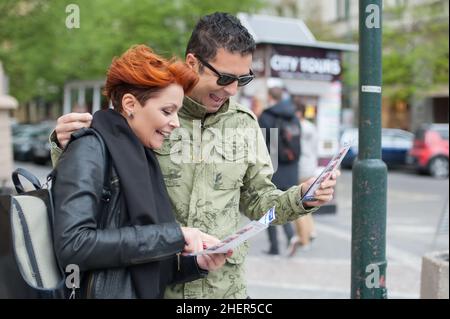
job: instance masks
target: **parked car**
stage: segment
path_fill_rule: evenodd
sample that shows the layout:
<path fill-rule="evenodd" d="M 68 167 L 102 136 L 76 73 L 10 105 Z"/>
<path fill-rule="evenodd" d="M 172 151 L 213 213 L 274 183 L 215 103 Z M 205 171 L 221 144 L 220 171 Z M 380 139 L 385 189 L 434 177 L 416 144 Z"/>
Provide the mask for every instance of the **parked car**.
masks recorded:
<path fill-rule="evenodd" d="M 54 122 L 53 124 L 45 123 L 39 124 L 20 124 L 16 125 L 12 128 L 13 146 L 13 150 L 14 160 L 23 161 L 29 161 L 33 160 L 33 149 L 39 142 L 44 140 L 44 135 L 48 145 L 48 137 L 52 127 L 54 127 Z"/>
<path fill-rule="evenodd" d="M 413 146 L 408 155 L 408 163 L 412 165 L 420 172 L 426 173 L 434 177 L 440 178 L 449 177 L 449 128 L 448 124 L 428 124 L 420 127 L 416 133 Z"/>
<path fill-rule="evenodd" d="M 38 125 L 26 124 L 18 124 L 12 128 L 13 148 L 13 152 L 14 160 L 23 161 L 27 161 L 31 160 L 31 149 L 35 139 L 38 134 L 39 134 L 40 128 Z"/>
<path fill-rule="evenodd" d="M 49 141 L 49 136 L 54 128 L 54 124 L 50 126 L 44 126 L 42 130 L 36 137 L 31 149 L 31 158 L 34 163 L 42 165 L 45 165 L 51 162 L 51 147 Z"/>
<path fill-rule="evenodd" d="M 382 128 L 382 135 L 381 145 L 382 149 L 382 160 L 390 167 L 394 167 L 406 165 L 406 159 L 409 151 L 413 144 L 414 134 L 404 130 L 398 129 Z M 344 158 L 341 164 L 342 168 L 351 168 L 358 155 L 358 128 L 352 128 L 344 131 L 341 138 L 341 143 L 349 141 L 353 141 L 353 145 Z"/>

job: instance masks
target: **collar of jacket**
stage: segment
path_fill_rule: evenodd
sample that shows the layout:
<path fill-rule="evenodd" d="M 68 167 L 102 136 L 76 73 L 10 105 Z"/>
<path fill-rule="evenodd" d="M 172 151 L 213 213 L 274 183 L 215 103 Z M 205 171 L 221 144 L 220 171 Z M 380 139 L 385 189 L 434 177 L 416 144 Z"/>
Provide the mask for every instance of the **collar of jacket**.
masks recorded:
<path fill-rule="evenodd" d="M 212 114 L 206 112 L 206 107 L 187 96 L 184 96 L 183 106 L 180 111 L 180 115 L 193 119 L 200 119 L 203 123 L 206 118 Z M 224 113 L 228 111 L 230 100 L 228 99 L 220 108 L 217 112 L 212 115 Z"/>

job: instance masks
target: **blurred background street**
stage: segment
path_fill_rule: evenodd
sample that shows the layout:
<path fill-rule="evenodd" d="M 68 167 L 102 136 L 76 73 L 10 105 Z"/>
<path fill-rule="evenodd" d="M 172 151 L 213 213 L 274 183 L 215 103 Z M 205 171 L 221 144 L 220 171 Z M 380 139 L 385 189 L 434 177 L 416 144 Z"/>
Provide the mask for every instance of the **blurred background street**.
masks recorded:
<path fill-rule="evenodd" d="M 270 256 L 265 253 L 269 246 L 268 238 L 265 231 L 250 240 L 250 252 L 246 261 L 247 277 L 250 297 L 263 299 L 282 298 L 321 299 L 327 298 L 338 299 L 348 299 L 350 295 L 351 233 L 352 199 L 352 170 L 344 169 L 338 183 L 336 197 L 337 212 L 330 214 L 315 213 L 317 237 L 313 242 L 310 250 L 304 251 L 298 250 L 294 257 L 287 257 L 287 242 L 281 227 L 278 227 L 278 237 L 280 241 L 280 256 Z M 418 175 L 413 171 L 406 169 L 398 169 L 389 171 L 388 178 L 387 224 L 387 256 L 388 264 L 386 280 L 389 298 L 419 298 L 422 256 L 429 251 L 440 250 L 448 250 L 449 244 L 448 234 L 437 234 L 439 219 L 444 211 L 449 212 L 447 206 L 449 186 L 448 179 L 435 179 L 428 176 Z M 43 181 L 50 170 L 50 166 L 44 166 L 23 162 L 14 162 L 15 167 L 27 168 Z M 247 219 L 243 217 L 242 224 L 248 223 Z"/>
<path fill-rule="evenodd" d="M 298 251 L 293 258 L 286 257 L 286 249 L 278 256 L 268 256 L 263 251 L 268 249 L 268 238 L 265 232 L 252 239 L 250 254 L 247 260 L 247 275 L 251 297 L 260 298 L 350 298 L 351 226 L 351 189 L 352 179 L 350 170 L 343 170 L 337 189 L 337 214 L 316 214 L 315 219 L 318 235 L 309 251 Z M 386 252 L 388 263 L 386 283 L 389 298 L 419 298 L 420 286 L 421 259 L 424 253 L 434 250 L 448 250 L 448 234 L 440 235 L 435 239 L 438 223 L 448 197 L 448 179 L 436 180 L 429 177 L 416 175 L 407 170 L 396 170 L 388 173 L 387 228 L 387 245 Z M 278 233 L 281 248 L 287 246 L 284 234 L 279 226 Z M 446 209 L 448 215 L 448 205 Z"/>
<path fill-rule="evenodd" d="M 251 69 L 256 78 L 248 85 L 241 87 L 233 98 L 259 116 L 269 107 L 269 83 L 277 80 L 282 83 L 283 97 L 302 106 L 304 120 L 314 126 L 317 132 L 315 165 L 324 167 L 344 142 L 353 141 L 353 145 L 342 163 L 342 175 L 339 179 L 334 204 L 314 214 L 317 236 L 308 250 L 298 249 L 294 256 L 288 257 L 288 244 L 282 228 L 278 227 L 280 255 L 268 255 L 269 241 L 266 231 L 251 239 L 251 248 L 246 263 L 249 294 L 252 298 L 350 298 L 352 208 L 352 165 L 358 157 L 359 114 L 365 105 L 360 105 L 359 60 L 359 7 L 363 0 L 229 0 L 225 1 L 203 0 L 131 0 L 127 1 L 91 0 L 0 0 L 0 195 L 12 193 L 11 172 L 18 167 L 26 168 L 43 181 L 51 169 L 49 135 L 61 115 L 73 112 L 95 112 L 112 106 L 102 94 L 106 72 L 114 56 L 118 56 L 134 44 L 146 44 L 167 58 L 174 56 L 184 58 L 186 46 L 193 27 L 201 16 L 218 11 L 228 12 L 237 16 L 255 39 L 256 48 Z M 380 115 L 381 135 L 382 160 L 388 165 L 386 254 L 387 260 L 386 286 L 389 298 L 420 298 L 422 255 L 432 251 L 447 251 L 446 269 L 448 278 L 449 105 L 449 0 L 384 0 L 382 8 L 382 79 Z M 242 224 L 249 222 L 242 217 Z"/>

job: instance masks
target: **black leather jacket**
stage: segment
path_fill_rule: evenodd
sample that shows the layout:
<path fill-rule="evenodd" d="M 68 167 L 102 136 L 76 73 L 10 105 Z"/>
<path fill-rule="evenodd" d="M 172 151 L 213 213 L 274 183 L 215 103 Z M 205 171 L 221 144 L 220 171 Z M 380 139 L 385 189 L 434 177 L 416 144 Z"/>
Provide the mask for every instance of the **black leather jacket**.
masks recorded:
<path fill-rule="evenodd" d="M 121 192 L 120 181 L 105 152 L 105 145 L 94 130 L 85 130 L 75 133 L 70 145 L 61 156 L 55 170 L 52 190 L 55 213 L 54 229 L 55 251 L 60 264 L 64 268 L 69 264 L 77 264 L 82 273 L 81 296 L 89 298 L 137 298 L 128 267 L 139 264 L 171 258 L 173 267 L 171 282 L 176 283 L 195 280 L 204 276 L 209 272 L 199 269 L 195 257 L 184 257 L 177 254 L 183 250 L 184 240 L 180 227 L 176 222 L 157 225 L 130 225 Z"/>

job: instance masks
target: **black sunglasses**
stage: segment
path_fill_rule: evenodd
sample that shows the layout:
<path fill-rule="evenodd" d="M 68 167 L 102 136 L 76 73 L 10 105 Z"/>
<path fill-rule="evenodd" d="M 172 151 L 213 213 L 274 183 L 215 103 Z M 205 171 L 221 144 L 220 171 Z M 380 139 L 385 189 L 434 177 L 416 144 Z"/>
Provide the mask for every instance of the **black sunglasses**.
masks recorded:
<path fill-rule="evenodd" d="M 222 73 L 218 71 L 201 57 L 197 55 L 194 56 L 201 62 L 201 63 L 212 71 L 218 76 L 217 83 L 217 84 L 221 86 L 225 86 L 229 85 L 235 81 L 237 81 L 239 87 L 245 86 L 253 80 L 255 76 L 251 69 L 249 74 L 240 76 L 239 77 L 231 74 L 223 73 Z"/>

